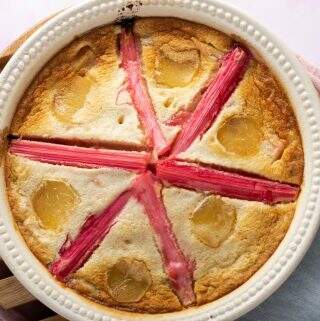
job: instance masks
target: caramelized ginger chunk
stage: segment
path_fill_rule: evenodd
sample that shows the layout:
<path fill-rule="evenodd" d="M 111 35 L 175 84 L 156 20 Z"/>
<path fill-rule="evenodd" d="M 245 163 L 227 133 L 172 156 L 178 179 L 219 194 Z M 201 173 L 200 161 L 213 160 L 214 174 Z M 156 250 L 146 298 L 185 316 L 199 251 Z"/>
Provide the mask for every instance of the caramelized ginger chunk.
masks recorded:
<path fill-rule="evenodd" d="M 212 196 L 205 199 L 196 209 L 191 216 L 192 228 L 193 232 L 200 241 L 208 246 L 215 248 L 217 247 L 230 236 L 234 228 L 236 220 L 236 211 L 234 207 L 226 203 L 222 200 L 213 196 Z"/>
<path fill-rule="evenodd" d="M 253 119 L 246 117 L 238 116 L 234 116 L 225 121 L 219 129 L 217 135 L 217 139 L 227 152 L 235 154 L 239 156 L 247 157 L 256 155 L 258 152 L 261 144 L 262 136 L 261 130 L 258 125 Z"/>
<path fill-rule="evenodd" d="M 95 64 L 97 58 L 93 48 L 91 44 L 89 43 L 84 42 L 79 44 L 79 46 L 75 48 L 76 53 L 75 54 L 74 58 L 73 65 L 74 70 L 80 73 L 80 74 L 85 73 Z"/>
<path fill-rule="evenodd" d="M 141 299 L 150 287 L 152 282 L 150 273 L 145 263 L 141 261 L 134 259 L 130 259 L 122 258 L 115 264 L 112 267 L 107 273 L 107 286 L 109 294 L 117 301 L 122 303 L 137 302 L 141 300 Z"/>
<path fill-rule="evenodd" d="M 32 203 L 34 210 L 43 224 L 44 228 L 52 230 L 58 229 L 67 219 L 75 207 L 78 197 L 77 193 L 71 185 L 67 183 L 62 181 L 50 180 L 45 180 L 42 184 L 38 190 L 34 194 L 32 199 Z"/>
<path fill-rule="evenodd" d="M 175 49 L 171 48 L 169 44 L 164 44 L 161 48 L 156 60 L 155 73 L 155 78 L 158 83 L 165 86 L 170 87 L 183 87 L 188 85 L 193 79 L 198 70 L 200 64 L 200 60 L 199 53 L 196 49 L 180 51 L 176 51 Z"/>
<path fill-rule="evenodd" d="M 75 77 L 61 84 L 60 89 L 56 93 L 54 97 L 54 103 L 52 106 L 52 111 L 56 118 L 60 121 L 66 123 L 77 123 L 74 118 L 75 114 L 85 105 L 87 97 L 91 89 L 94 82 L 88 75 L 83 77 L 79 76 L 75 76 Z"/>

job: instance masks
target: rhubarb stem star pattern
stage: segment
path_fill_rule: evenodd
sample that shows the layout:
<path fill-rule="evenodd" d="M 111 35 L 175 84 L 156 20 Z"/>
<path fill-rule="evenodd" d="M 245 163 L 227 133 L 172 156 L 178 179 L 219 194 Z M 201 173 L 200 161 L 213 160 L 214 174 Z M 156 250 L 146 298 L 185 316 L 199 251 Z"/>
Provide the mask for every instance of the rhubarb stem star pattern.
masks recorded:
<path fill-rule="evenodd" d="M 162 199 L 161 190 L 165 183 L 193 190 L 209 192 L 218 195 L 273 204 L 280 202 L 291 202 L 297 198 L 300 187 L 281 183 L 243 173 L 236 173 L 232 171 L 216 169 L 211 166 L 204 166 L 179 160 L 179 153 L 188 149 L 191 144 L 208 130 L 244 75 L 250 58 L 250 52 L 237 45 L 222 58 L 220 68 L 207 87 L 194 110 L 188 118 L 174 142 L 167 142 L 161 130 L 143 74 L 140 56 L 139 41 L 131 26 L 125 25 L 120 36 L 120 47 L 121 65 L 127 75 L 128 89 L 146 135 L 149 152 L 126 151 L 99 149 L 25 140 L 11 140 L 10 153 L 34 160 L 47 163 L 90 168 L 113 167 L 136 172 L 137 177 L 129 189 L 125 190 L 101 212 L 92 214 L 84 223 L 75 239 L 67 241 L 60 250 L 59 255 L 49 268 L 51 272 L 59 281 L 66 281 L 75 272 L 85 264 L 116 222 L 116 218 L 130 199 L 135 198 L 143 207 L 155 234 L 169 283 L 183 305 L 188 306 L 194 304 L 196 299 L 193 287 L 193 273 L 195 265 L 182 251 L 175 236 Z"/>

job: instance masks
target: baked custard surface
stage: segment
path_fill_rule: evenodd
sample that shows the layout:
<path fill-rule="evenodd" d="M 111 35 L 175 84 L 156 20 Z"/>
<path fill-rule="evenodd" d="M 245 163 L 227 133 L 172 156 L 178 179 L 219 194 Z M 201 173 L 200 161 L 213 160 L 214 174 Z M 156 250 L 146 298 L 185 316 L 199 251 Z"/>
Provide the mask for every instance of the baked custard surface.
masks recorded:
<path fill-rule="evenodd" d="M 134 21 L 102 27 L 79 37 L 55 56 L 35 78 L 18 105 L 10 131 L 12 138 L 5 162 L 8 199 L 18 229 L 32 252 L 56 279 L 85 297 L 106 306 L 131 312 L 148 313 L 172 312 L 211 302 L 234 290 L 249 279 L 273 254 L 284 237 L 293 218 L 303 177 L 303 151 L 298 126 L 288 97 L 276 78 L 265 64 L 232 38 L 207 26 L 172 18 L 141 18 Z"/>

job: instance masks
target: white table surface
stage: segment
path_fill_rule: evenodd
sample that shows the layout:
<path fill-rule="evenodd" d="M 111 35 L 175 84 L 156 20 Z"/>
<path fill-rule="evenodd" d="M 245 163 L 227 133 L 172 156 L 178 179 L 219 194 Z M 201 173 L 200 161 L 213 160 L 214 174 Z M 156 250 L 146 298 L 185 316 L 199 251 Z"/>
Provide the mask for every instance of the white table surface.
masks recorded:
<path fill-rule="evenodd" d="M 223 0 L 226 2 L 237 6 L 254 17 L 285 42 L 291 49 L 305 57 L 310 61 L 316 63 L 320 66 L 320 0 Z M 320 232 L 317 238 L 301 264 L 289 279 L 273 296 L 253 311 L 242 317 L 240 321 L 320 321 Z M 0 51 L 4 48 L 20 34 L 43 18 L 69 5 L 79 3 L 81 0 L 0 0 Z"/>

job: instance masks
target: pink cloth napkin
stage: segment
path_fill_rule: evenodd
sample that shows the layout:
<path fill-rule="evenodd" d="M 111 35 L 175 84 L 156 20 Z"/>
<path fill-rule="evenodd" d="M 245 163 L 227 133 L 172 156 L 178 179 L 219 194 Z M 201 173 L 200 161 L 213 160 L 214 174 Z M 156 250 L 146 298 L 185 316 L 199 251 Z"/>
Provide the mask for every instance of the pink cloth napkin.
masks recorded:
<path fill-rule="evenodd" d="M 314 65 L 310 63 L 302 57 L 301 56 L 297 56 L 299 60 L 303 65 L 308 73 L 313 82 L 315 87 L 320 94 L 320 68 L 319 68 Z"/>

